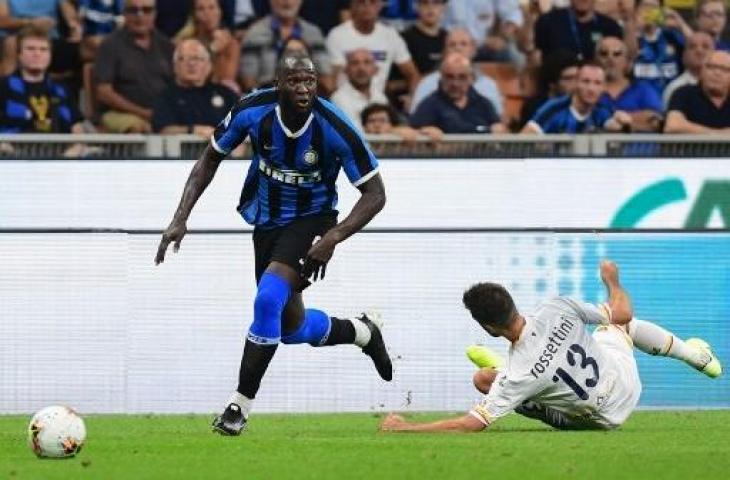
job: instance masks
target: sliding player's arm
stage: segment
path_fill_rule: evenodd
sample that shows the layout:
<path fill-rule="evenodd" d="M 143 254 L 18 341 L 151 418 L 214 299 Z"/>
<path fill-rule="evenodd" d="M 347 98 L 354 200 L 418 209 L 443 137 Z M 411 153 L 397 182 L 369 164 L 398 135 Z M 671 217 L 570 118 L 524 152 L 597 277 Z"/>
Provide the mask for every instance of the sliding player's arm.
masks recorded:
<path fill-rule="evenodd" d="M 624 288 L 620 285 L 617 265 L 613 262 L 609 260 L 601 261 L 600 268 L 600 272 L 601 278 L 608 292 L 609 322 L 614 324 L 623 325 L 631 321 L 633 314 L 633 308 L 628 294 Z"/>
<path fill-rule="evenodd" d="M 461 433 L 478 432 L 485 429 L 487 425 L 470 414 L 467 414 L 457 418 L 443 420 L 426 423 L 409 422 L 399 415 L 391 414 L 385 418 L 380 427 L 381 431 L 396 432 L 457 432 Z"/>

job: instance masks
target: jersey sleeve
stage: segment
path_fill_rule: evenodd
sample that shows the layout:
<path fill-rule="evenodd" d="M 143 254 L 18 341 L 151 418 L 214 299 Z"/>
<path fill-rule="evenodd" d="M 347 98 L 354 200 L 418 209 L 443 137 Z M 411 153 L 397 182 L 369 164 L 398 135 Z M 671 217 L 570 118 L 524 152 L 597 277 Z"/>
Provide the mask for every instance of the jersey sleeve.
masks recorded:
<path fill-rule="evenodd" d="M 402 64 L 411 60 L 412 58 L 406 42 L 396 30 L 393 30 L 391 40 L 394 53 L 394 63 L 398 65 Z"/>
<path fill-rule="evenodd" d="M 593 304 L 570 298 L 561 297 L 564 301 L 568 302 L 570 306 L 577 314 L 584 324 L 597 324 L 606 325 L 611 323 L 612 313 L 608 303 Z"/>
<path fill-rule="evenodd" d="M 254 120 L 250 106 L 257 93 L 253 93 L 245 97 L 238 101 L 225 117 L 217 126 L 211 138 L 211 146 L 219 153 L 223 155 L 227 155 L 234 149 L 244 141 L 248 134 Z"/>
<path fill-rule="evenodd" d="M 554 113 L 553 102 L 549 100 L 542 105 L 542 106 L 538 108 L 536 112 L 528 123 L 541 133 L 552 133 L 550 127 L 550 121 Z"/>
<path fill-rule="evenodd" d="M 342 167 L 350 182 L 356 187 L 360 186 L 378 173 L 379 165 L 374 155 L 364 139 L 358 131 L 349 121 L 345 113 L 333 104 L 319 99 L 317 108 L 331 126 L 332 132 L 328 139 L 332 143 L 332 147 Z"/>
<path fill-rule="evenodd" d="M 514 378 L 509 374 L 504 372 L 500 372 L 495 379 L 488 394 L 470 410 L 469 414 L 473 416 L 488 426 L 496 420 L 508 414 L 525 401 L 528 400 L 540 390 L 541 385 L 539 381 L 525 375 Z"/>

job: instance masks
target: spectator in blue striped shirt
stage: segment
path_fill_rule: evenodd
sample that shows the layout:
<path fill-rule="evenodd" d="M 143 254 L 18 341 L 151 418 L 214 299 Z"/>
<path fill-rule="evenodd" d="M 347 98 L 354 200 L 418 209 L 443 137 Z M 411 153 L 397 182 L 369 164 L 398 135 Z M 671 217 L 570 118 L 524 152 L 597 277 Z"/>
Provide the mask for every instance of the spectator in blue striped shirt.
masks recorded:
<path fill-rule="evenodd" d="M 571 95 L 554 98 L 545 103 L 523 129 L 521 133 L 539 134 L 546 133 L 567 134 L 590 133 L 602 131 L 620 131 L 631 126 L 631 118 L 626 112 L 620 111 L 613 112 L 610 107 L 600 103 L 600 98 L 605 90 L 605 72 L 598 64 L 588 63 L 580 67 L 578 74 L 578 81 L 575 92 Z"/>

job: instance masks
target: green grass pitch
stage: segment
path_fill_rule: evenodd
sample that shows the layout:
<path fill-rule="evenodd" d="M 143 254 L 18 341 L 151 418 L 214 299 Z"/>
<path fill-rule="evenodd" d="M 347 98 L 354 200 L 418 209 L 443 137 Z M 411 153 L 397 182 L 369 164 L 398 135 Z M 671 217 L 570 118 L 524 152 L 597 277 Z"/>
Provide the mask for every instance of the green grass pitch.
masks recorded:
<path fill-rule="evenodd" d="M 163 478 L 186 479 L 307 479 L 436 479 L 463 478 L 473 480 L 534 479 L 541 478 L 572 479 L 617 478 L 706 480 L 730 478 L 730 411 L 670 412 L 648 411 L 636 412 L 620 430 L 612 432 L 559 432 L 513 414 L 480 434 L 384 434 L 376 431 L 380 418 L 372 414 L 291 415 L 255 415 L 246 434 L 231 438 L 215 435 L 209 430 L 210 415 L 166 416 L 87 416 L 88 443 L 76 458 L 63 460 L 37 460 L 26 445 L 27 416 L 0 416 L 0 479 L 152 479 Z M 409 416 L 423 421 L 443 415 L 420 414 Z"/>

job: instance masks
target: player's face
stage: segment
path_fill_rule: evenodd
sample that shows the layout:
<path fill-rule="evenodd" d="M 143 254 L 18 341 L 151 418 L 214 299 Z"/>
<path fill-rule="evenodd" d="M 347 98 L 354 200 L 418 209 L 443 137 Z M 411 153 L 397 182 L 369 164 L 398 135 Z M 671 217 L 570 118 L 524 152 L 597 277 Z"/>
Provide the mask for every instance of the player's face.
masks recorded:
<path fill-rule="evenodd" d="M 578 83 L 576 93 L 579 99 L 584 103 L 591 106 L 597 104 L 599 99 L 605 88 L 605 75 L 603 69 L 593 66 L 585 66 L 579 70 Z"/>
<path fill-rule="evenodd" d="M 22 43 L 18 58 L 21 68 L 34 72 L 45 72 L 49 66 L 51 59 L 51 53 L 50 44 L 48 40 L 40 38 L 26 38 Z"/>
<path fill-rule="evenodd" d="M 317 89 L 317 78 L 313 70 L 302 68 L 296 68 L 287 70 L 278 84 L 286 107 L 301 113 L 307 112 L 311 110 Z"/>

